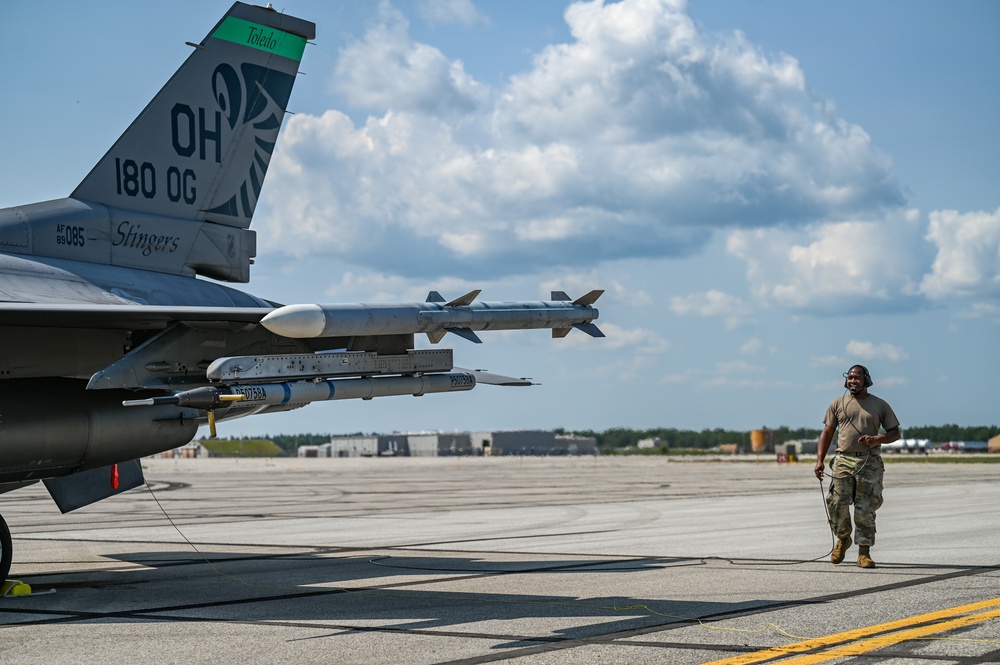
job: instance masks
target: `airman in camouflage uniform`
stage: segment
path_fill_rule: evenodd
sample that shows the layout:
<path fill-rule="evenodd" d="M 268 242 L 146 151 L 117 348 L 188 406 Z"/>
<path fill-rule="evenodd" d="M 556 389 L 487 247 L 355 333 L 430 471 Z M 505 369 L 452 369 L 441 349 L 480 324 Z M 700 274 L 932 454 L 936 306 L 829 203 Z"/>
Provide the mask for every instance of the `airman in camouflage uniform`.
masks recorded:
<path fill-rule="evenodd" d="M 818 479 L 823 480 L 825 457 L 832 441 L 834 432 L 838 432 L 836 455 L 831 464 L 832 477 L 827 502 L 831 527 L 837 540 L 831 555 L 831 561 L 836 564 L 842 561 L 848 548 L 852 545 L 850 506 L 854 504 L 855 539 L 859 547 L 858 567 L 871 568 L 876 566 L 870 555 L 870 548 L 875 542 L 875 513 L 882 504 L 882 496 L 884 467 L 880 454 L 880 445 L 898 440 L 900 436 L 898 419 L 886 401 L 868 393 L 867 388 L 873 384 L 870 375 L 865 366 L 855 365 L 845 375 L 845 387 L 850 393 L 832 401 L 827 410 L 817 452 L 817 461 L 814 471 Z"/>

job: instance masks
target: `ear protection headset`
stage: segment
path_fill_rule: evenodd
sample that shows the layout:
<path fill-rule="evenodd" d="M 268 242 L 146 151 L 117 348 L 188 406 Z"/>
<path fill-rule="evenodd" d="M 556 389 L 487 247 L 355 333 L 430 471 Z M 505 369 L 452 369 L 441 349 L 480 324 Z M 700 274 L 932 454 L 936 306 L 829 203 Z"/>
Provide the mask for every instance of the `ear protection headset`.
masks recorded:
<path fill-rule="evenodd" d="M 844 383 L 844 387 L 847 388 L 847 377 L 850 371 L 856 368 L 862 370 L 864 375 L 864 387 L 867 388 L 873 385 L 873 382 L 870 374 L 868 370 L 865 366 L 861 365 L 853 365 L 848 371 L 843 374 L 845 379 Z"/>

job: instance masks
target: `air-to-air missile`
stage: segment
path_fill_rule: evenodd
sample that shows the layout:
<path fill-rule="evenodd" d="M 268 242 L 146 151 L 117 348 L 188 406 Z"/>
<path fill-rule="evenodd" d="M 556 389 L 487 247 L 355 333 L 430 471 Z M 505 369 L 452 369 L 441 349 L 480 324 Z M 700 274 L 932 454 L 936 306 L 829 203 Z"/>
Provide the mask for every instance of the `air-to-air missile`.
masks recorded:
<path fill-rule="evenodd" d="M 309 338 L 426 333 L 432 343 L 437 343 L 449 331 L 478 344 L 480 340 L 474 331 L 536 329 L 552 329 L 552 337 L 563 337 L 574 327 L 596 338 L 605 336 L 593 322 L 600 314 L 592 305 L 603 294 L 603 290 L 594 290 L 574 301 L 562 291 L 553 292 L 551 301 L 475 302 L 480 291 L 476 290 L 449 302 L 432 290 L 425 303 L 367 304 L 300 304 L 281 307 L 266 315 L 260 323 L 273 333 L 290 338 Z"/>
<path fill-rule="evenodd" d="M 467 371 L 453 371 L 443 373 L 397 376 L 380 376 L 272 383 L 243 384 L 200 387 L 170 395 L 123 401 L 123 406 L 141 406 L 174 405 L 207 411 L 211 436 L 215 438 L 215 410 L 246 409 L 258 409 L 269 406 L 296 408 L 315 401 L 354 399 L 368 400 L 377 397 L 407 395 L 420 396 L 424 394 L 472 390 L 476 385 L 475 373 Z"/>
<path fill-rule="evenodd" d="M 221 357 L 209 364 L 205 375 L 210 385 L 159 396 L 123 401 L 124 406 L 175 406 L 205 411 L 213 438 L 217 410 L 227 418 L 246 411 L 287 410 L 315 401 L 360 399 L 397 395 L 414 395 L 471 390 L 479 383 L 510 386 L 533 386 L 532 380 L 454 367 L 451 349 L 409 349 L 394 353 L 351 350 L 317 353 Z M 574 327 L 594 337 L 605 337 L 593 322 L 599 313 L 592 305 L 604 292 L 596 289 L 573 301 L 562 291 L 553 291 L 551 301 L 475 302 L 479 289 L 449 302 L 432 290 L 425 303 L 317 305 L 293 305 L 277 308 L 264 316 L 260 323 L 272 333 L 291 338 L 338 338 L 368 336 L 427 334 L 433 344 L 439 342 L 448 331 L 479 344 L 480 340 L 474 331 L 536 329 L 551 329 L 553 337 L 564 337 Z"/>
<path fill-rule="evenodd" d="M 205 410 L 213 410 L 226 407 L 256 407 L 268 405 L 298 406 L 317 401 L 352 399 L 370 399 L 376 397 L 399 395 L 419 395 L 434 393 L 472 390 L 477 383 L 473 373 L 464 370 L 415 376 L 387 376 L 356 378 L 343 378 L 314 381 L 297 381 L 273 383 L 242 384 L 202 387 L 167 395 L 122 402 L 126 406 L 148 406 L 168 404 Z"/>

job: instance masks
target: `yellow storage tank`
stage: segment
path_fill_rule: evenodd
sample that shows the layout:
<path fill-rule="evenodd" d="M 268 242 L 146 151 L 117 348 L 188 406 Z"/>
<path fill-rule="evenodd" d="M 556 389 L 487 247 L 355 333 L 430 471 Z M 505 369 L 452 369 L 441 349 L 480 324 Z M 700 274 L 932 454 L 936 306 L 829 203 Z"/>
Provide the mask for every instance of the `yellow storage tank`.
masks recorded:
<path fill-rule="evenodd" d="M 752 452 L 757 453 L 766 452 L 773 449 L 772 442 L 773 434 L 770 430 L 764 429 L 752 430 L 750 438 Z"/>

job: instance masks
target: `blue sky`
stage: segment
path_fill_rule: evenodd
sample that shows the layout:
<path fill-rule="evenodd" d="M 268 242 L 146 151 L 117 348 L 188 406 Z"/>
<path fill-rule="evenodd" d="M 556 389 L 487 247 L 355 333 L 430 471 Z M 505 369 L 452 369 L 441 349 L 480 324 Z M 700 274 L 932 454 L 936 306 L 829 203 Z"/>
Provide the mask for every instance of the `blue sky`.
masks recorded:
<path fill-rule="evenodd" d="M 524 390 L 480 386 L 473 393 L 313 405 L 293 413 L 224 423 L 221 434 L 459 429 L 819 426 L 827 403 L 842 392 L 842 374 L 853 362 L 864 363 L 904 424 L 996 424 L 1000 392 L 1000 128 L 999 5 L 987 0 L 958 2 L 632 1 L 613 3 L 417 1 L 355 4 L 289 0 L 279 8 L 317 23 L 317 43 L 308 47 L 254 223 L 259 250 L 248 292 L 285 302 L 418 301 L 432 288 L 448 296 L 480 287 L 486 300 L 539 299 L 558 288 L 576 296 L 596 287 L 608 290 L 598 303 L 605 340 L 578 334 L 552 341 L 544 331 L 486 335 L 481 346 L 450 337 L 458 365 L 535 378 L 543 385 Z M 0 207 L 67 196 L 182 61 L 229 7 L 225 2 L 116 3 L 99 0 L 87 3 L 6 3 L 0 18 L 10 28 L 0 46 L 5 66 Z"/>

